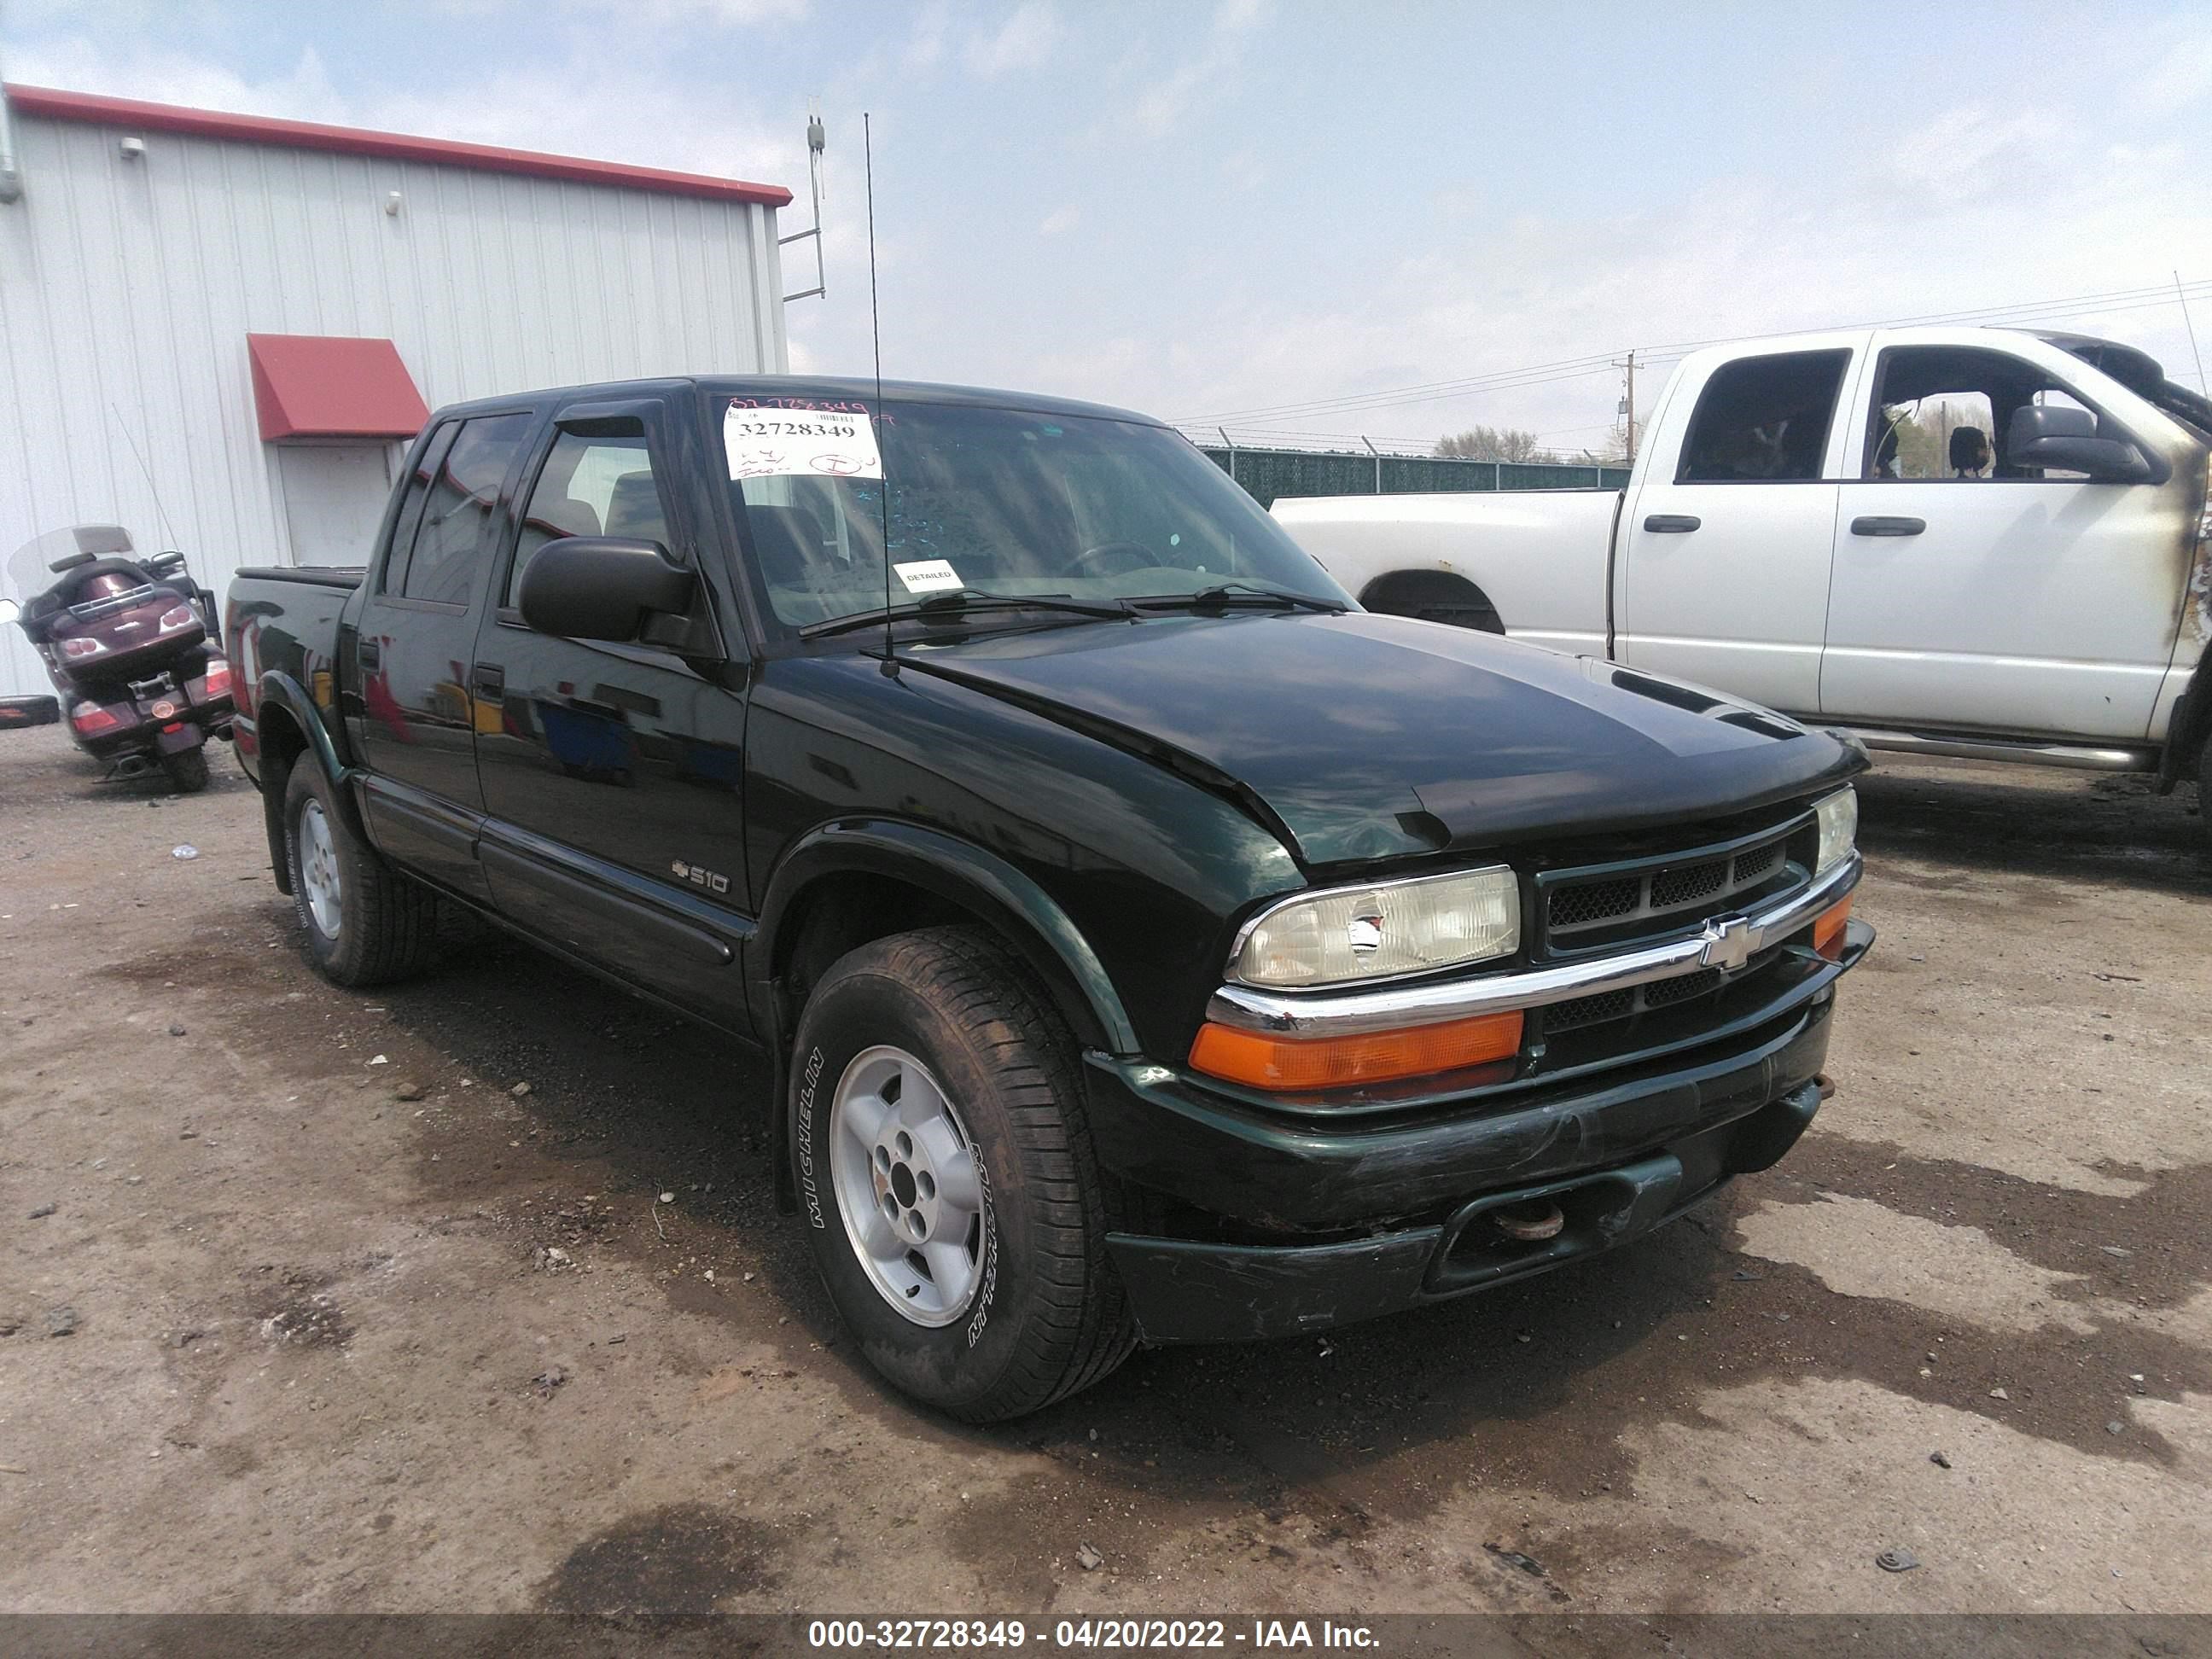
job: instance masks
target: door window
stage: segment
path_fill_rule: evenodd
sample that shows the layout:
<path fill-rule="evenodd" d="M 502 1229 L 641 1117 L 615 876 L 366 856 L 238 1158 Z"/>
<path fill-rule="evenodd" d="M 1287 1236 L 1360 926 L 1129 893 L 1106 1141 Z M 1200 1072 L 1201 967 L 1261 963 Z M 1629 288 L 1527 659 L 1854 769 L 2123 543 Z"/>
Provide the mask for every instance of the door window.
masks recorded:
<path fill-rule="evenodd" d="M 2096 421 L 2100 435 L 2125 436 L 2039 367 L 2003 353 L 1972 348 L 1932 346 L 1893 348 L 1881 353 L 1866 436 L 1862 477 L 1871 481 L 1996 480 L 2002 481 L 2075 481 L 2087 476 L 2076 471 L 2014 465 L 2007 459 L 2005 434 L 2015 414 L 2030 405 L 2078 410 Z"/>
<path fill-rule="evenodd" d="M 522 445 L 532 417 L 525 413 L 471 419 L 461 425 L 429 485 L 409 557 L 396 582 L 388 572 L 385 588 L 411 599 L 465 605 L 470 600 L 475 576 L 491 550 L 490 528 L 497 508 L 501 487 Z"/>
<path fill-rule="evenodd" d="M 1850 351 L 1838 349 L 1747 357 L 1725 363 L 1708 379 L 1692 416 L 1676 473 L 1676 483 L 1777 483 L 1818 480 Z"/>
<path fill-rule="evenodd" d="M 573 536 L 626 537 L 653 541 L 666 548 L 672 540 L 647 439 L 643 434 L 591 435 L 564 430 L 560 433 L 538 475 L 526 507 L 504 597 L 507 607 L 517 607 L 523 572 L 531 558 L 549 541 Z"/>
<path fill-rule="evenodd" d="M 399 594 L 411 548 L 416 538 L 431 487 L 457 428 L 450 422 L 440 426 L 421 449 L 395 520 L 390 547 L 377 591 L 387 594 Z"/>

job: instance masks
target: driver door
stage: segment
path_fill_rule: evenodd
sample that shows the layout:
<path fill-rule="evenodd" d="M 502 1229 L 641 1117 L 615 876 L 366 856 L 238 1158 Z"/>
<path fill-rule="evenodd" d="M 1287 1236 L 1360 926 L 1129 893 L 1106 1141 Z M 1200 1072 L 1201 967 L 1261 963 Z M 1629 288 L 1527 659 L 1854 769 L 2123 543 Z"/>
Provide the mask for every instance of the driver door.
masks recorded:
<path fill-rule="evenodd" d="M 2177 616 L 2173 528 L 2157 484 L 2100 483 L 2016 463 L 2005 440 L 2013 413 L 2033 404 L 2088 406 L 2076 388 L 2027 358 L 1980 348 L 1917 344 L 1881 348 L 1860 399 L 1858 477 L 1841 485 L 1820 708 L 1826 719 L 1931 729 L 1978 729 L 2007 734 L 2143 739 L 2172 653 Z M 1970 468 L 1976 434 L 1988 441 L 1992 464 Z"/>

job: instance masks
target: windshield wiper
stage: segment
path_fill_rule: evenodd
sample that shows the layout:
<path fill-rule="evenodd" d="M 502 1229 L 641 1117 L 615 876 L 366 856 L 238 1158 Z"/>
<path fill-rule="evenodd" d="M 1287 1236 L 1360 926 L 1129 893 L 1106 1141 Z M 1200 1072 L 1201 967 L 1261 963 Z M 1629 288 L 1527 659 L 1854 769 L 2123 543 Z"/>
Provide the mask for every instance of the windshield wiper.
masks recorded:
<path fill-rule="evenodd" d="M 1347 607 L 1340 601 L 1240 582 L 1230 582 L 1210 586 L 1186 595 L 1155 596 L 1133 601 L 1146 608 L 1226 608 L 1230 606 L 1261 606 L 1285 610 L 1303 610 L 1334 614 L 1343 613 Z"/>
<path fill-rule="evenodd" d="M 810 624 L 799 629 L 802 638 L 821 637 L 898 621 L 942 616 L 961 616 L 974 611 L 1032 609 L 1123 621 L 1134 615 L 1126 601 L 1085 601 L 1065 595 L 1006 595 L 964 587 L 937 592 L 918 601 Z"/>

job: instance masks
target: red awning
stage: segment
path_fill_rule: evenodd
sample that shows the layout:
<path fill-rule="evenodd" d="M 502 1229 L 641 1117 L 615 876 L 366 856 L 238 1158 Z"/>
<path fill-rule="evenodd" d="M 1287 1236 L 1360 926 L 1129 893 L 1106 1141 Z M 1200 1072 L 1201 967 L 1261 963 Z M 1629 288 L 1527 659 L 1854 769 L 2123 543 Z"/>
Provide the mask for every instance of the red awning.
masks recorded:
<path fill-rule="evenodd" d="M 261 437 L 269 443 L 312 439 L 412 437 L 424 426 L 429 411 L 390 339 L 249 334 L 247 337 Z"/>

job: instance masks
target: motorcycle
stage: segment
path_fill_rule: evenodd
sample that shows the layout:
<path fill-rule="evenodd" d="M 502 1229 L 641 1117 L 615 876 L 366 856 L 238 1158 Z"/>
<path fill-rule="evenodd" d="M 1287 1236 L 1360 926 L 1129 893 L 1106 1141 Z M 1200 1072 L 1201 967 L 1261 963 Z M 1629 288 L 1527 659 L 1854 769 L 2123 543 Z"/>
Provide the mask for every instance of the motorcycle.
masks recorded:
<path fill-rule="evenodd" d="M 115 526 L 76 526 L 35 538 L 10 556 L 7 568 L 10 592 L 0 599 L 0 623 L 17 622 L 44 663 L 74 740 L 90 756 L 110 763 L 109 779 L 143 776 L 159 769 L 179 793 L 198 791 L 210 781 L 204 746 L 210 737 L 229 739 L 233 709 L 231 667 L 221 650 L 221 626 L 214 594 L 192 580 L 179 551 L 138 559 L 127 531 Z M 33 714 L 43 699 L 15 699 Z M 27 717 L 7 725 L 49 723 Z"/>

